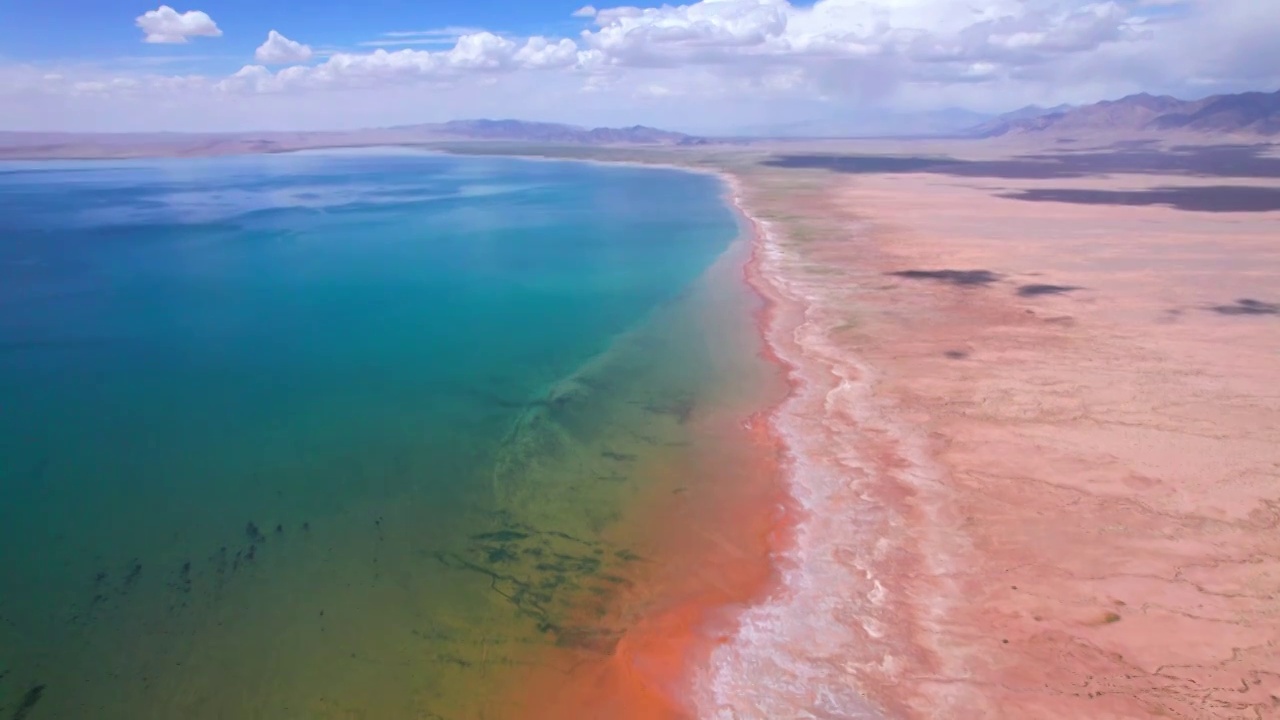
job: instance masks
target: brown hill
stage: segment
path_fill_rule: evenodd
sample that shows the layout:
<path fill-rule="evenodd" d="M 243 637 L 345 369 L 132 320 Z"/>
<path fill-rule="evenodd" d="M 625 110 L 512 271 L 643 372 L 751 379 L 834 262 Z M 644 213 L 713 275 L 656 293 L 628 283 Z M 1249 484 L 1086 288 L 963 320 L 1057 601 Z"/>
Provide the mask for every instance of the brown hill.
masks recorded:
<path fill-rule="evenodd" d="M 1185 101 L 1169 96 L 1155 96 L 1145 93 L 1027 118 L 1001 118 L 974 129 L 971 133 L 979 137 L 997 137 L 1011 135 L 1041 133 L 1068 134 L 1131 133 L 1150 133 L 1182 131 L 1210 134 L 1242 134 L 1268 136 L 1280 134 L 1280 91 L 1272 93 L 1255 92 L 1214 96 L 1194 101 Z"/>
<path fill-rule="evenodd" d="M 1280 91 L 1273 93 L 1254 92 L 1211 97 L 1197 103 L 1198 108 L 1190 108 L 1185 112 L 1177 112 L 1164 115 L 1153 121 L 1153 126 L 1160 129 L 1186 129 L 1205 132 L 1230 132 L 1251 131 L 1261 135 L 1280 135 Z"/>

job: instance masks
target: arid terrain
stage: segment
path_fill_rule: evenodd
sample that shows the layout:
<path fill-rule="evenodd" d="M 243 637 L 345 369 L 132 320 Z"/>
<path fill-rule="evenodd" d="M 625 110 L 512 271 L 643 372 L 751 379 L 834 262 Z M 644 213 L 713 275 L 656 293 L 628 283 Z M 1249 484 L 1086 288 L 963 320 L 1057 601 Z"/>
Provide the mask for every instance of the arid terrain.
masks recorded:
<path fill-rule="evenodd" d="M 739 172 L 744 204 L 762 228 L 764 289 L 781 303 L 772 335 L 803 381 L 790 421 L 803 429 L 801 475 L 843 478 L 810 512 L 839 515 L 850 528 L 826 527 L 825 558 L 847 568 L 824 579 L 847 591 L 826 607 L 832 623 L 850 628 L 847 675 L 888 717 L 1125 718 L 1280 718 L 1280 217 L 1280 160 L 1269 147 L 1164 147 L 1139 143 L 1060 154 L 986 145 L 950 148 L 953 160 L 799 152 Z"/>

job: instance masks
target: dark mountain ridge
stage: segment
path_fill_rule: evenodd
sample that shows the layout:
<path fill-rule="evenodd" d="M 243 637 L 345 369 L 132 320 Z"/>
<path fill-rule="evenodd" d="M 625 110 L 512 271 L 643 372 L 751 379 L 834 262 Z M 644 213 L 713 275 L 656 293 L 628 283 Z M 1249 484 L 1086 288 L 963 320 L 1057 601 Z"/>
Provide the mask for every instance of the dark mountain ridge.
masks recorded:
<path fill-rule="evenodd" d="M 1165 95 L 1157 96 L 1143 93 L 1083 106 L 1067 108 L 1029 117 L 1017 117 L 1012 113 L 972 129 L 971 135 L 984 138 L 1040 133 L 1085 133 L 1094 134 L 1111 132 L 1148 133 L 1179 131 L 1209 134 L 1227 134 L 1269 136 L 1280 134 L 1280 91 L 1270 93 L 1256 92 L 1216 95 L 1198 100 L 1188 101 Z"/>

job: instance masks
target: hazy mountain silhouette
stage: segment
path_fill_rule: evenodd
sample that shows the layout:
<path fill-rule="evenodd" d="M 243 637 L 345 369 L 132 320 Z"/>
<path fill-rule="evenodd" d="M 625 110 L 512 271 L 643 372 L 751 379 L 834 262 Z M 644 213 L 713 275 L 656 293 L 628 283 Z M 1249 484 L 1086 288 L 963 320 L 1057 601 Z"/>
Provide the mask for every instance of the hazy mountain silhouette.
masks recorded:
<path fill-rule="evenodd" d="M 1242 134 L 1268 136 L 1280 134 L 1280 91 L 1271 93 L 1255 92 L 1211 96 L 1200 100 L 1186 101 L 1169 96 L 1155 96 L 1144 93 L 1078 107 L 1054 108 L 1042 114 L 1018 117 L 1015 112 L 974 128 L 971 134 L 981 137 L 1042 133 L 1069 134 L 1095 134 L 1113 132 L 1152 132 L 1185 131 L 1209 134 Z"/>
<path fill-rule="evenodd" d="M 190 156 L 282 152 L 311 148 L 389 145 L 413 145 L 460 141 L 495 141 L 574 145 L 610 145 L 681 146 L 700 145 L 709 141 L 700 137 L 638 125 L 624 128 L 589 128 L 557 123 L 480 119 L 342 131 L 295 131 L 208 133 L 112 133 L 0 132 L 0 158 L 78 158 L 158 156 Z"/>

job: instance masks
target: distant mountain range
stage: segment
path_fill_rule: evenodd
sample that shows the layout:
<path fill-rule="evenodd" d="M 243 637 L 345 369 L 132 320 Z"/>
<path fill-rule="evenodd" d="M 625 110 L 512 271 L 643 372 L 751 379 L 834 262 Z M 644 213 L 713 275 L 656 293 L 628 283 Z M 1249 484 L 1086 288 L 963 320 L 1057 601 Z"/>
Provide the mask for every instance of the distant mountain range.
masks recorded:
<path fill-rule="evenodd" d="M 213 133 L 100 133 L 0 132 L 0 158 L 94 158 L 156 156 L 196 156 L 282 152 L 308 149 L 397 145 L 418 145 L 464 141 L 496 141 L 599 146 L 689 146 L 708 143 L 708 139 L 639 125 L 625 128 L 587 128 L 563 124 L 506 120 L 460 120 L 443 123 L 341 131 Z"/>
<path fill-rule="evenodd" d="M 1122 134 L 1198 133 L 1207 135 L 1280 136 L 1280 91 L 1271 93 L 1255 92 L 1219 95 L 1192 101 L 1143 93 L 1088 105 L 1029 106 L 996 116 L 985 115 L 958 108 L 912 113 L 878 113 L 854 117 L 836 116 L 800 122 L 743 128 L 744 136 L 783 138 L 900 137 L 919 136 L 985 138 L 1026 135 L 1068 136 L 1111 136 Z"/>
<path fill-rule="evenodd" d="M 1122 133 L 1153 134 L 1175 132 L 1264 136 L 1280 135 L 1280 91 L 1271 93 L 1255 92 L 1217 95 L 1194 101 L 1185 101 L 1169 96 L 1155 96 L 1145 93 L 1079 107 L 1063 106 L 1047 109 L 1027 108 L 1004 115 L 971 129 L 969 135 L 984 138 L 1031 134 L 1090 135 Z"/>
<path fill-rule="evenodd" d="M 792 122 L 751 125 L 735 128 L 734 133 L 743 137 L 786 138 L 830 138 L 928 136 L 955 136 L 991 118 L 990 114 L 980 113 L 960 108 L 945 108 L 939 110 L 907 113 L 865 112 L 852 116 L 845 114 L 832 114 L 812 119 Z"/>
<path fill-rule="evenodd" d="M 1051 115 L 1065 113 L 1076 107 L 1065 103 L 1055 106 L 1046 108 L 1036 105 L 1030 105 L 1014 111 L 1002 114 L 993 120 L 1006 122 L 1031 119 Z"/>
<path fill-rule="evenodd" d="M 621 128 L 589 128 L 565 124 L 508 120 L 473 119 L 440 123 L 341 131 L 209 133 L 110 133 L 0 132 L 0 159 L 172 157 L 284 152 L 308 149 L 383 146 L 428 146 L 459 142 L 502 142 L 552 145 L 681 147 L 746 142 L 752 139 L 711 138 L 639 125 Z M 984 116 L 954 108 L 927 113 L 888 115 L 857 121 L 841 117 L 756 128 L 752 134 L 761 142 L 770 138 L 904 136 L 991 138 L 1011 136 L 1086 137 L 1196 133 L 1212 136 L 1280 137 L 1280 95 L 1280 91 L 1218 95 L 1193 101 L 1144 93 L 1084 106 L 1026 107 L 977 124 Z"/>
<path fill-rule="evenodd" d="M 449 136 L 470 139 L 501 140 L 598 145 L 631 144 L 656 145 L 693 145 L 706 143 L 705 139 L 690 135 L 639 125 L 623 128 L 587 128 L 555 123 L 530 122 L 515 120 L 492 120 L 480 119 L 452 121 L 437 125 L 423 125 L 416 128 Z"/>

